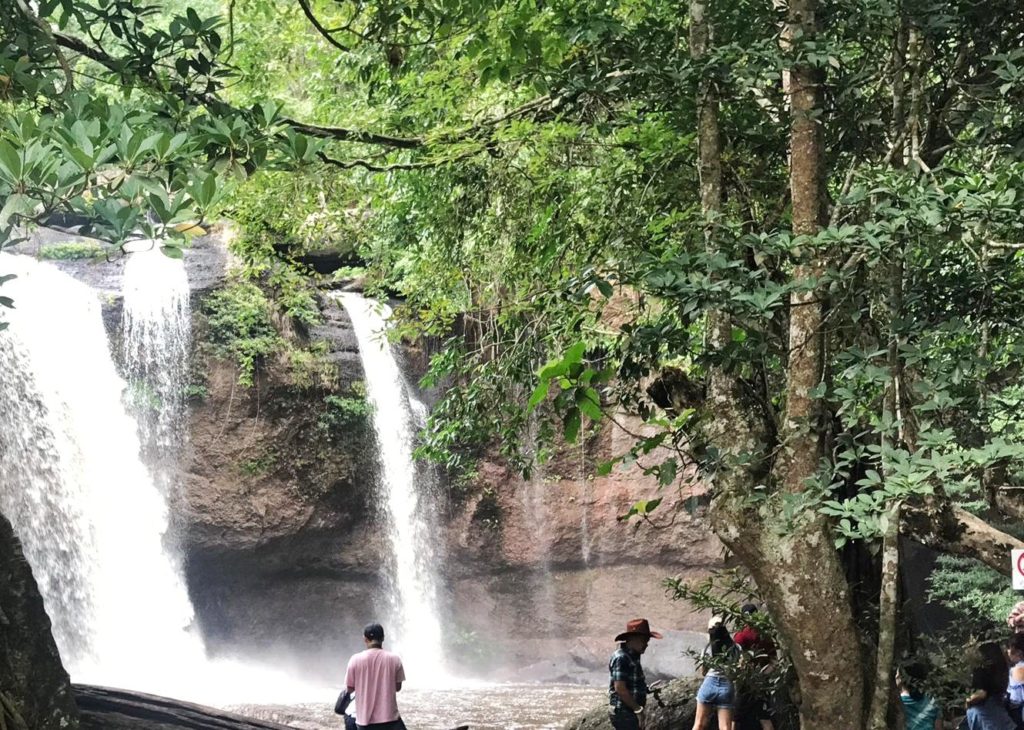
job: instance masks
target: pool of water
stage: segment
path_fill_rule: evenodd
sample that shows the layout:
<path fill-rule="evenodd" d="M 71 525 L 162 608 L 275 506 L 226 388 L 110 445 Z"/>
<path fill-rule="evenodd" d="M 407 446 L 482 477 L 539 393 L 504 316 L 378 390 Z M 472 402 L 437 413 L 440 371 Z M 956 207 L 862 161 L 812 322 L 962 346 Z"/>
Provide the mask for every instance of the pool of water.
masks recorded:
<path fill-rule="evenodd" d="M 453 689 L 426 689 L 404 688 L 398 695 L 400 712 L 409 730 L 445 730 L 466 724 L 473 730 L 558 730 L 569 720 L 585 713 L 606 699 L 606 690 L 598 687 L 573 685 L 502 684 Z M 333 712 L 334 697 L 327 697 L 323 703 L 284 705 L 246 705 L 230 707 L 232 711 L 251 717 L 275 722 L 304 730 L 337 730 L 342 726 L 339 718 Z"/>

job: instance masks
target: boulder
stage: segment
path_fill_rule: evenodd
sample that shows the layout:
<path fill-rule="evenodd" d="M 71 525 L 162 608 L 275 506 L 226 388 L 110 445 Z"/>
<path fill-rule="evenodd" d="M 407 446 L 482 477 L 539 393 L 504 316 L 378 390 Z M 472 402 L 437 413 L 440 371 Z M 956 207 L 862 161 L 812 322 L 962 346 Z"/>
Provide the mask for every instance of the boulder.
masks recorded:
<path fill-rule="evenodd" d="M 696 710 L 696 694 L 701 682 L 701 677 L 686 677 L 669 682 L 649 698 L 646 706 L 644 730 L 684 730 L 693 726 Z M 582 717 L 566 724 L 562 730 L 612 730 L 607 704 L 601 704 Z"/>
<path fill-rule="evenodd" d="M 10 522 L 0 514 L 0 725 L 11 730 L 65 730 L 78 727 L 79 716 L 71 691 L 70 683 L 51 633 L 51 626 L 35 581 Z"/>
<path fill-rule="evenodd" d="M 287 726 L 253 719 L 207 707 L 163 697 L 118 689 L 76 684 L 73 688 L 74 696 L 81 710 L 81 730 L 288 730 Z"/>

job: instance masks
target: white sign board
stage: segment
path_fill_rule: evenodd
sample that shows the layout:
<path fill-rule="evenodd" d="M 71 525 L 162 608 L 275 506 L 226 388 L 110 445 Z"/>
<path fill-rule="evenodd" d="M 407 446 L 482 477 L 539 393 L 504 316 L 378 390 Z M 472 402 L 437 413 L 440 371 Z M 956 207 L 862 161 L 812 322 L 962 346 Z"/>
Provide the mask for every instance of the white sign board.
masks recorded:
<path fill-rule="evenodd" d="M 1024 590 L 1024 549 L 1013 549 L 1011 552 L 1011 567 L 1013 579 L 1013 590 Z"/>

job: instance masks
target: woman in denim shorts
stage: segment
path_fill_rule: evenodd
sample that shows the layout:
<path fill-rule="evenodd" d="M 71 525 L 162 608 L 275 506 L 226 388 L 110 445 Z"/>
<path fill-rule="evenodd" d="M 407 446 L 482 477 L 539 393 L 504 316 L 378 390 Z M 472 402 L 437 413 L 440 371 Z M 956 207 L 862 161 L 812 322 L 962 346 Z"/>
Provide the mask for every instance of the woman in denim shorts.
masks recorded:
<path fill-rule="evenodd" d="M 693 730 L 702 730 L 713 710 L 717 713 L 719 730 L 731 730 L 732 726 L 735 701 L 735 688 L 733 682 L 722 672 L 722 662 L 732 662 L 738 657 L 739 652 L 721 616 L 713 616 L 709 623 L 709 642 L 704 651 L 704 656 L 716 661 L 707 671 L 697 695 L 697 708 Z"/>

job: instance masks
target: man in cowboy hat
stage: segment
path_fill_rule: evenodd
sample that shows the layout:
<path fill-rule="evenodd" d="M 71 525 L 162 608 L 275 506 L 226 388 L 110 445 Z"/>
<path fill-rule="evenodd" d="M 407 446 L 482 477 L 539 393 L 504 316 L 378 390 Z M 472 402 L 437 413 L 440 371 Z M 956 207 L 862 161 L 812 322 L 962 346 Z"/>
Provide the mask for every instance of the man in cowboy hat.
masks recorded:
<path fill-rule="evenodd" d="M 620 645 L 609 661 L 610 680 L 609 684 L 610 714 L 611 723 L 616 730 L 639 730 L 643 725 L 643 712 L 648 690 L 640 659 L 647 647 L 651 638 L 661 639 L 662 635 L 651 630 L 647 619 L 634 619 L 627 623 L 626 630 L 614 638 Z"/>

